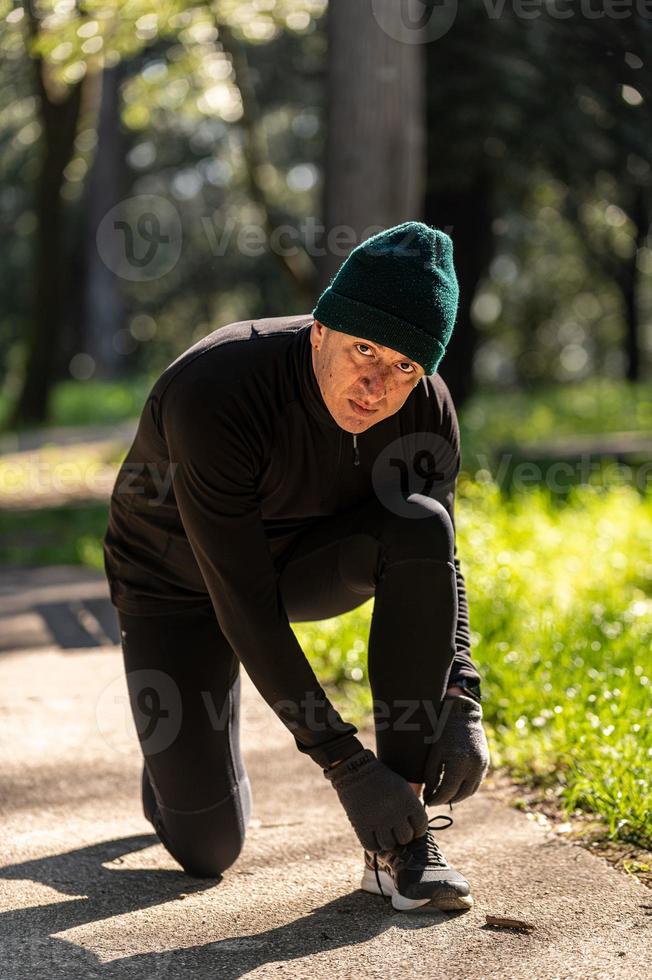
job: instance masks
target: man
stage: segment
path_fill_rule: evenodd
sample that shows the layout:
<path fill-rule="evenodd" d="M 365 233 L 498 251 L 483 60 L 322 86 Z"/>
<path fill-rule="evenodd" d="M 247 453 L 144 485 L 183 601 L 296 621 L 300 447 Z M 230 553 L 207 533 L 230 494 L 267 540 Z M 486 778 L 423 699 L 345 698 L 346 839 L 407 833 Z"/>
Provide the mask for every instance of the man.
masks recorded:
<path fill-rule="evenodd" d="M 144 758 L 142 793 L 144 811 L 169 851 L 191 875 L 219 876 L 239 855 L 250 813 L 250 789 L 239 746 L 239 664 L 293 735 L 298 749 L 322 766 L 365 850 L 362 888 L 391 896 L 395 907 L 469 908 L 472 903 L 468 881 L 447 864 L 433 836 L 423 803 L 458 802 L 476 791 L 490 762 L 481 722 L 479 676 L 471 660 L 465 586 L 456 555 L 453 506 L 459 459 L 459 429 L 450 393 L 436 371 L 454 326 L 458 295 L 449 237 L 419 222 L 407 222 L 372 237 L 352 251 L 310 315 L 236 323 L 218 329 L 187 350 L 163 372 L 147 398 L 133 443 L 116 479 L 105 540 L 105 565 L 119 619 L 130 698 Z M 377 755 L 364 748 L 327 699 L 288 624 L 334 617 L 359 605 L 374 595 L 368 654 L 370 684 L 374 698 Z"/>

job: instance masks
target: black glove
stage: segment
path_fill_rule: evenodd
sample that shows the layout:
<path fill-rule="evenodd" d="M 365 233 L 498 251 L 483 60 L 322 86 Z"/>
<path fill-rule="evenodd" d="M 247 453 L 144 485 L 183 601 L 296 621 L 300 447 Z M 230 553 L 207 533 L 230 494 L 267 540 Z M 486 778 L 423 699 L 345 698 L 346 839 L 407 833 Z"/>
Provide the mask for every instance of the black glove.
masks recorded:
<path fill-rule="evenodd" d="M 490 764 L 489 750 L 482 724 L 482 709 L 479 703 L 465 696 L 456 695 L 443 698 L 441 718 L 443 729 L 437 740 L 433 742 L 426 762 L 423 797 L 426 805 L 432 805 L 458 802 L 474 794 L 480 786 Z"/>
<path fill-rule="evenodd" d="M 341 803 L 363 847 L 371 851 L 389 850 L 400 844 L 407 844 L 415 837 L 425 834 L 428 828 L 428 817 L 425 809 L 406 780 L 379 761 L 371 750 L 364 749 L 323 773 L 337 791 Z"/>

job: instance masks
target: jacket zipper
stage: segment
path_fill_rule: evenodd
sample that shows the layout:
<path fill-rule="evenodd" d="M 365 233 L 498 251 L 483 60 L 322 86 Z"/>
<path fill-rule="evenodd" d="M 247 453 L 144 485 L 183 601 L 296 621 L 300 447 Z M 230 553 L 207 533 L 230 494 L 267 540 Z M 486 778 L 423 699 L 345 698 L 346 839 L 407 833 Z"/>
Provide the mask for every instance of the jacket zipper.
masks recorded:
<path fill-rule="evenodd" d="M 357 444 L 357 435 L 353 433 L 353 466 L 360 466 L 360 461 L 359 452 Z"/>

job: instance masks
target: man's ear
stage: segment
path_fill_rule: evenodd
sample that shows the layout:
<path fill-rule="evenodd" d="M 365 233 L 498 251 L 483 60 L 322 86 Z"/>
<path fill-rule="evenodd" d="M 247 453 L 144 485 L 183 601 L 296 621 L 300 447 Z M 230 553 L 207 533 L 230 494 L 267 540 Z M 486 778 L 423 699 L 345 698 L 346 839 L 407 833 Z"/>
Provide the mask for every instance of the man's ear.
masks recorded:
<path fill-rule="evenodd" d="M 328 329 L 315 318 L 311 327 L 311 341 L 313 346 L 317 346 L 323 342 L 325 330 Z"/>

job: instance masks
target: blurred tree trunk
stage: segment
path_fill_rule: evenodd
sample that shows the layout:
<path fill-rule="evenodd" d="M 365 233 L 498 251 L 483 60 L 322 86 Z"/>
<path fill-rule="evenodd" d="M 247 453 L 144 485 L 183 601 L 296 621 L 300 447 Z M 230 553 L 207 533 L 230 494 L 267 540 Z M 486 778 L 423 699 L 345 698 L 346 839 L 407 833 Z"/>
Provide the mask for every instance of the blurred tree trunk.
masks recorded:
<path fill-rule="evenodd" d="M 479 167 L 473 175 L 470 183 L 461 187 L 439 189 L 436 180 L 431 182 L 426 197 L 426 221 L 443 229 L 453 239 L 454 261 L 460 289 L 458 313 L 454 332 L 438 371 L 448 386 L 456 406 L 461 406 L 474 390 L 473 365 L 477 342 L 477 331 L 471 318 L 471 307 L 480 280 L 486 272 L 493 253 L 492 211 L 491 206 L 491 183 L 486 169 Z"/>
<path fill-rule="evenodd" d="M 319 259 L 319 289 L 324 288 L 352 249 L 372 233 L 404 221 L 421 219 L 425 181 L 425 45 L 403 43 L 389 36 L 379 25 L 370 2 L 352 3 L 348 0 L 330 0 L 327 15 L 328 52 L 327 121 L 323 209 L 327 237 L 319 245 L 327 250 Z M 389 12 L 383 23 L 393 16 L 390 9 L 399 7 L 394 0 L 381 0 Z"/>
<path fill-rule="evenodd" d="M 120 372 L 122 357 L 113 341 L 117 331 L 125 326 L 125 310 L 120 280 L 101 258 L 96 241 L 98 228 L 103 218 L 121 199 L 125 190 L 124 140 L 120 124 L 120 86 L 123 74 L 124 62 L 103 70 L 101 78 L 101 92 L 97 122 L 97 142 L 91 170 L 86 188 L 85 231 L 86 274 L 83 290 L 82 325 L 83 350 L 93 358 L 96 366 L 94 377 L 107 379 L 116 377 Z M 103 250 L 122 247 L 119 239 L 116 235 L 107 237 L 103 242 Z M 119 265 L 118 255 L 113 265 L 116 269 Z"/>
<path fill-rule="evenodd" d="M 640 351 L 641 345 L 640 332 L 639 289 L 641 276 L 638 260 L 639 251 L 644 245 L 647 238 L 650 221 L 645 191 L 641 187 L 637 187 L 632 207 L 629 215 L 635 227 L 634 249 L 631 257 L 624 265 L 621 286 L 623 296 L 625 315 L 625 339 L 624 346 L 626 361 L 625 376 L 628 381 L 637 382 L 641 379 L 640 366 L 641 362 Z"/>
<path fill-rule="evenodd" d="M 602 246 L 582 220 L 581 213 L 582 197 L 570 186 L 564 201 L 564 215 L 573 226 L 586 255 L 596 273 L 612 280 L 621 294 L 625 329 L 622 344 L 625 362 L 625 379 L 636 383 L 641 377 L 641 350 L 639 298 L 641 273 L 638 260 L 638 252 L 646 243 L 650 225 L 650 213 L 646 188 L 639 185 L 634 188 L 634 195 L 632 199 L 619 205 L 634 225 L 634 241 L 631 254 L 623 258 Z"/>
<path fill-rule="evenodd" d="M 270 156 L 263 121 L 245 45 L 238 38 L 227 22 L 214 10 L 214 18 L 218 33 L 220 46 L 230 58 L 234 82 L 239 91 L 243 110 L 241 125 L 243 136 L 243 152 L 246 165 L 246 173 L 251 197 L 261 210 L 268 240 L 272 240 L 279 224 L 270 194 L 261 176 L 269 162 Z M 299 293 L 311 302 L 314 292 L 317 275 L 316 267 L 312 257 L 305 250 L 300 249 L 294 254 L 288 254 L 273 250 L 281 265 L 293 281 Z"/>
<path fill-rule="evenodd" d="M 55 375 L 56 361 L 54 356 L 61 332 L 63 300 L 65 293 L 66 261 L 62 241 L 63 220 L 61 190 L 64 180 L 63 173 L 72 156 L 82 103 L 84 80 L 66 88 L 61 98 L 55 99 L 48 86 L 47 67 L 39 56 L 30 55 L 35 77 L 39 121 L 42 129 L 42 160 L 35 193 L 36 230 L 33 275 L 33 310 L 27 342 L 26 357 L 22 386 L 8 422 L 9 427 L 43 423 L 47 416 L 49 393 Z M 32 3 L 26 3 L 26 9 L 29 39 L 39 30 Z"/>

